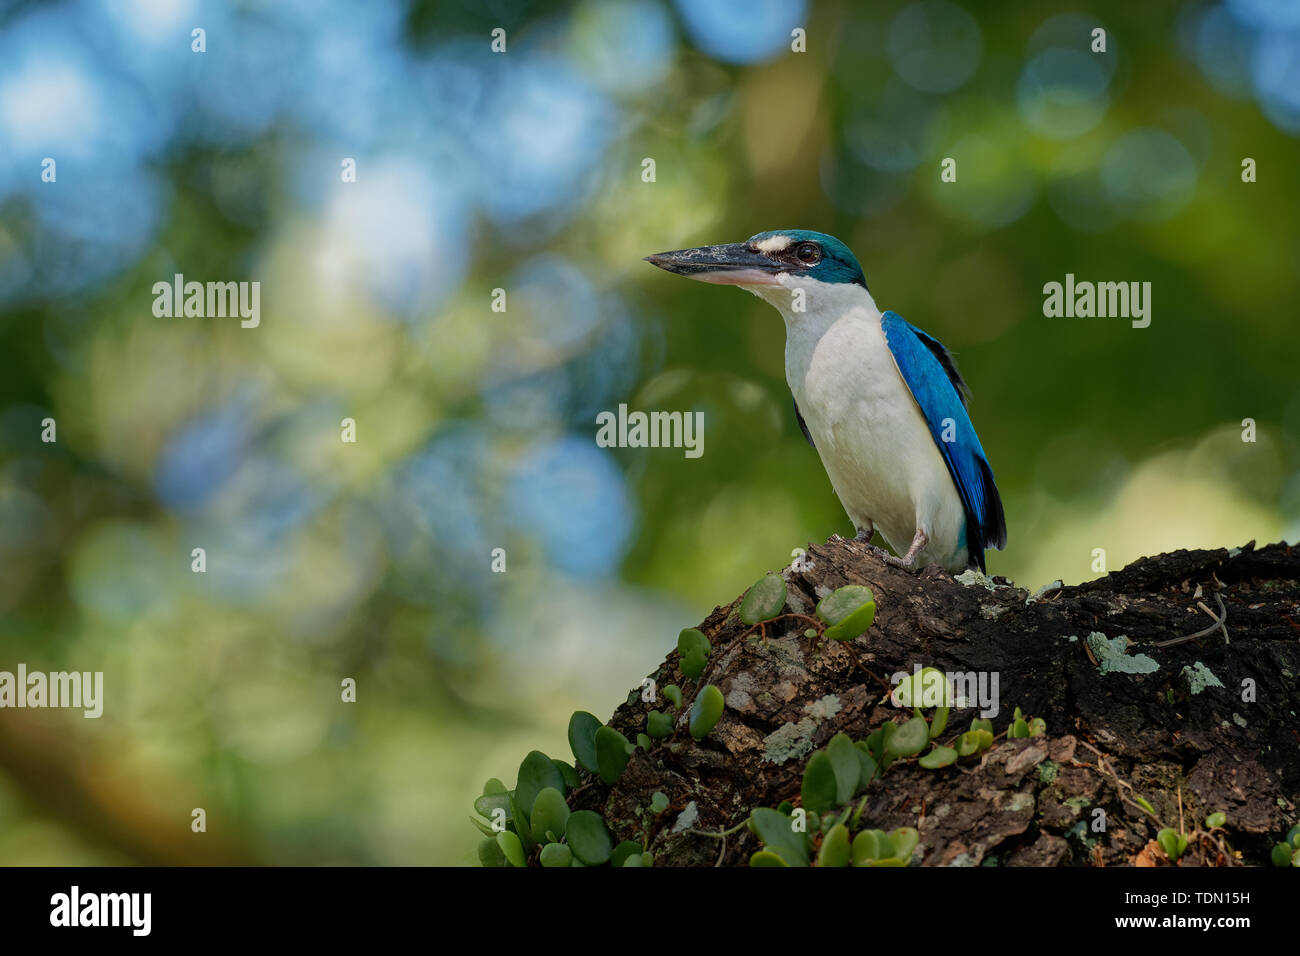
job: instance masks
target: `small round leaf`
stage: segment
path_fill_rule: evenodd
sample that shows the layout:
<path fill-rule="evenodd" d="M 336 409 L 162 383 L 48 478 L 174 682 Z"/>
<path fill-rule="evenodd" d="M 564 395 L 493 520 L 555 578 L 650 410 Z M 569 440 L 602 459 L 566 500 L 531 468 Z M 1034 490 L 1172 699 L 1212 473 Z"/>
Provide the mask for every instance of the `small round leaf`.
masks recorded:
<path fill-rule="evenodd" d="M 958 753 L 955 749 L 944 746 L 937 746 L 927 754 L 919 758 L 918 763 L 928 769 L 937 769 L 955 763 L 958 758 Z"/>
<path fill-rule="evenodd" d="M 896 757 L 909 756 L 920 752 L 928 741 L 929 735 L 929 725 L 923 718 L 913 717 L 901 725 L 898 729 L 885 743 L 886 752 Z"/>
<path fill-rule="evenodd" d="M 814 753 L 809 759 L 802 778 L 801 799 L 803 808 L 810 813 L 825 813 L 833 810 L 840 804 L 837 800 L 837 782 L 832 760 L 825 750 Z"/>
<path fill-rule="evenodd" d="M 630 759 L 628 749 L 632 744 L 620 733 L 609 726 L 602 726 L 596 732 L 595 736 L 597 768 L 602 782 L 612 786 L 620 778 Z"/>
<path fill-rule="evenodd" d="M 573 858 L 571 849 L 567 845 L 559 843 L 549 843 L 542 848 L 539 859 L 542 867 L 571 867 Z"/>
<path fill-rule="evenodd" d="M 531 817 L 534 803 L 538 795 L 543 789 L 550 787 L 563 792 L 565 784 L 562 774 L 549 757 L 540 751 L 532 751 L 524 759 L 520 766 L 517 785 L 513 795 L 516 806 L 525 817 Z"/>
<path fill-rule="evenodd" d="M 642 845 L 634 841 L 629 840 L 622 842 L 614 848 L 610 857 L 610 865 L 615 868 L 623 866 L 626 860 L 634 856 L 639 856 L 642 852 Z"/>
<path fill-rule="evenodd" d="M 495 837 L 481 839 L 478 848 L 478 857 L 482 867 L 503 867 L 508 864 L 499 843 Z"/>
<path fill-rule="evenodd" d="M 530 823 L 534 840 L 539 843 L 548 843 L 547 833 L 554 834 L 550 842 L 558 841 L 565 834 L 565 828 L 570 812 L 561 791 L 549 787 L 544 789 L 537 795 L 530 818 Z"/>
<path fill-rule="evenodd" d="M 674 720 L 672 716 L 653 709 L 647 716 L 646 730 L 650 737 L 656 739 L 662 739 L 670 736 L 673 730 Z"/>
<path fill-rule="evenodd" d="M 818 857 L 817 866 L 822 867 L 843 867 L 848 865 L 851 854 L 850 838 L 848 829 L 843 823 L 837 823 L 829 830 L 824 838 Z"/>
<path fill-rule="evenodd" d="M 689 724 L 689 732 L 695 740 L 702 740 L 715 726 L 723 711 L 725 702 L 722 693 L 715 685 L 708 684 L 698 693 L 691 709 Z"/>
<path fill-rule="evenodd" d="M 608 831 L 599 814 L 588 810 L 580 810 L 572 813 L 569 818 L 567 828 L 568 845 L 576 857 L 585 865 L 601 865 L 609 860 L 612 848 L 612 842 Z"/>
<path fill-rule="evenodd" d="M 594 774 L 598 770 L 595 746 L 595 734 L 602 725 L 601 721 L 592 714 L 584 711 L 578 711 L 573 714 L 570 720 L 568 730 L 568 739 L 573 753 L 579 765 Z"/>
<path fill-rule="evenodd" d="M 779 574 L 768 573 L 751 587 L 742 600 L 739 611 L 739 617 L 744 624 L 752 625 L 777 617 L 781 612 L 787 599 L 787 589 L 785 581 Z"/>
<path fill-rule="evenodd" d="M 519 838 L 513 831 L 507 830 L 497 834 L 496 841 L 506 860 L 514 867 L 524 867 L 526 863 L 525 855 Z"/>
<path fill-rule="evenodd" d="M 866 631 L 873 623 L 876 610 L 875 596 L 869 587 L 859 585 L 847 585 L 837 589 L 819 602 L 815 614 L 828 625 L 824 633 L 827 638 L 838 640 L 852 640 Z"/>

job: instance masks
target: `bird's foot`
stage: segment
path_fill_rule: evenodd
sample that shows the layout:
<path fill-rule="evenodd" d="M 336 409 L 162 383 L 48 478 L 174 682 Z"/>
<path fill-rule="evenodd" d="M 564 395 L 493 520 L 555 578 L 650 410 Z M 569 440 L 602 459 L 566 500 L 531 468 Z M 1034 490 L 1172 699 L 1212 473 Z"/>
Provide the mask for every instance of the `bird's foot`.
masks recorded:
<path fill-rule="evenodd" d="M 929 540 L 928 535 L 923 529 L 917 528 L 907 553 L 900 557 L 885 555 L 884 560 L 891 565 L 908 570 L 917 570 L 917 557 Z"/>
<path fill-rule="evenodd" d="M 887 563 L 891 563 L 898 560 L 896 557 L 883 548 L 869 544 L 865 544 L 866 551 L 872 555 Z"/>

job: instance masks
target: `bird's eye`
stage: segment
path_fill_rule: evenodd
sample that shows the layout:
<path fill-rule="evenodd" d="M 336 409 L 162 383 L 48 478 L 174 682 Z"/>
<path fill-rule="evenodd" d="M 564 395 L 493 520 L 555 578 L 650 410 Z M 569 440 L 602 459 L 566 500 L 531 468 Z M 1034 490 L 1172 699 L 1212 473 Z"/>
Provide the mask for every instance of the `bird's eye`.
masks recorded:
<path fill-rule="evenodd" d="M 803 242 L 796 248 L 795 253 L 798 259 L 803 262 L 811 264 L 817 262 L 820 257 L 820 250 L 816 243 L 809 242 Z"/>

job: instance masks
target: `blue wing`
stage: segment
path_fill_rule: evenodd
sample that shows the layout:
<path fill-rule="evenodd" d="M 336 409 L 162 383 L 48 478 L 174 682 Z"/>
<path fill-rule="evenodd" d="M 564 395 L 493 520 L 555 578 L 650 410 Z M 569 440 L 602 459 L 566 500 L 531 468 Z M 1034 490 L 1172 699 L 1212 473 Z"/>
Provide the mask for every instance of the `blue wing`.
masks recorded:
<path fill-rule="evenodd" d="M 911 325 L 896 313 L 887 310 L 882 317 L 882 326 L 887 343 L 904 380 L 921 410 L 937 447 L 943 456 L 961 499 L 967 518 L 966 546 L 973 561 L 985 570 L 984 548 L 1002 549 L 1006 541 L 1005 515 L 990 466 L 966 410 L 965 401 L 966 388 L 947 350 L 935 339 Z M 950 441 L 944 441 L 945 423 L 951 419 Z"/>

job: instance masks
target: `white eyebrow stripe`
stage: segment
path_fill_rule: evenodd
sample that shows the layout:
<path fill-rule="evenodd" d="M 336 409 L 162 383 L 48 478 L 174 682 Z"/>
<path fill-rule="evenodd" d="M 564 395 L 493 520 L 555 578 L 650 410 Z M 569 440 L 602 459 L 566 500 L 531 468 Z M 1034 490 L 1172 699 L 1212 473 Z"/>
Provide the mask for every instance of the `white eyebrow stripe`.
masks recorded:
<path fill-rule="evenodd" d="M 792 240 L 789 236 L 779 235 L 775 235 L 766 238 L 754 245 L 756 250 L 763 253 L 771 253 L 783 251 L 788 248 L 792 244 Z"/>

